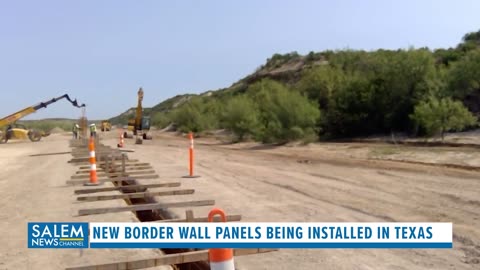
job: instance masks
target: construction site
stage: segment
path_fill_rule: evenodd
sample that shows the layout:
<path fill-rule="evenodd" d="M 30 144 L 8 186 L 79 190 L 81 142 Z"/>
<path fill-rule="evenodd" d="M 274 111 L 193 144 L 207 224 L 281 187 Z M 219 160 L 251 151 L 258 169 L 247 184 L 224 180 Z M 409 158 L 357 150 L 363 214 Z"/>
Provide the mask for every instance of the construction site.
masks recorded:
<path fill-rule="evenodd" d="M 196 138 L 190 134 L 168 131 L 151 130 L 140 112 L 143 93 L 140 88 L 137 117 L 128 123 L 132 128 L 127 131 L 120 127 L 90 135 L 85 114 L 78 122 L 80 127 L 72 140 L 72 132 L 52 134 L 39 141 L 12 139 L 1 145 L 0 172 L 3 211 L 0 231 L 7 232 L 0 250 L 0 269 L 69 269 L 73 270 L 116 269 L 209 269 L 207 250 L 178 249 L 121 249 L 27 250 L 24 224 L 29 221 L 122 222 L 206 222 L 209 211 L 214 207 L 220 207 L 227 213 L 227 222 L 395 222 L 448 221 L 454 223 L 453 250 L 399 250 L 239 249 L 234 251 L 236 269 L 321 269 L 361 269 L 391 269 L 394 264 L 396 269 L 433 269 L 445 266 L 449 269 L 477 269 L 480 258 L 480 221 L 479 180 L 480 168 L 479 143 L 477 134 L 469 134 L 456 138 L 457 143 L 426 148 L 412 143 L 402 145 L 374 142 L 343 142 L 300 145 L 268 146 L 256 143 L 229 144 L 212 137 Z M 78 104 L 69 99 L 75 107 L 83 108 Z M 21 111 L 13 115 L 22 117 Z"/>
<path fill-rule="evenodd" d="M 190 270 L 416 270 L 480 270 L 480 58 L 479 1 L 191 1 L 84 1 L 4 1 L 0 6 L 1 97 L 0 108 L 0 270 L 131 270 L 135 269 Z"/>

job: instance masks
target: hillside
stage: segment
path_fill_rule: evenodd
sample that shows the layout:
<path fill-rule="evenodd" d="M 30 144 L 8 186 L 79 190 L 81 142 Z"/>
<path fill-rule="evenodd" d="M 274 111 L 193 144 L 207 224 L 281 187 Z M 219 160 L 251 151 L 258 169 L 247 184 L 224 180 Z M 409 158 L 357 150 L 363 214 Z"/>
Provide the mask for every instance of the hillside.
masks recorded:
<path fill-rule="evenodd" d="M 174 121 L 180 129 L 198 131 L 220 128 L 227 128 L 243 138 L 245 134 L 268 142 L 267 137 L 275 137 L 274 141 L 286 141 L 315 134 L 331 138 L 395 132 L 405 132 L 414 135 L 432 135 L 476 126 L 476 120 L 471 114 L 480 116 L 480 32 L 467 33 L 461 42 L 454 48 L 431 50 L 427 48 L 400 50 L 387 50 L 367 51 L 349 50 L 313 52 L 303 56 L 295 52 L 284 54 L 275 54 L 253 73 L 225 88 L 207 91 L 199 95 L 186 94 L 173 97 L 145 110 L 145 114 L 152 116 L 153 124 L 162 127 Z M 134 116 L 134 107 L 110 120 L 114 123 L 125 124 L 127 119 Z M 310 120 L 310 115 L 316 116 Z"/>
<path fill-rule="evenodd" d="M 188 94 L 178 95 L 163 101 L 151 108 L 144 108 L 144 114 L 149 115 L 160 113 L 167 113 L 182 105 L 186 101 L 193 97 L 198 96 L 207 97 L 212 96 L 212 98 L 225 95 L 232 92 L 244 92 L 248 87 L 248 85 L 252 84 L 264 78 L 270 78 L 287 83 L 293 83 L 300 78 L 303 70 L 316 66 L 328 64 L 323 53 L 319 53 L 302 56 L 295 52 L 283 55 L 279 54 L 275 54 L 272 58 L 268 59 L 266 64 L 261 66 L 253 73 L 233 84 L 229 87 L 216 90 L 210 90 L 198 95 L 194 94 Z M 135 106 L 122 113 L 109 119 L 113 124 L 126 124 L 128 120 L 134 117 L 135 113 Z"/>
<path fill-rule="evenodd" d="M 186 94 L 184 95 L 178 95 L 162 102 L 158 104 L 151 108 L 144 108 L 145 115 L 150 115 L 158 113 L 165 113 L 170 111 L 176 108 L 191 97 L 196 95 L 190 94 Z M 132 107 L 123 113 L 119 115 L 109 119 L 111 123 L 116 125 L 119 124 L 126 125 L 128 120 L 135 117 L 135 112 L 136 108 Z"/>

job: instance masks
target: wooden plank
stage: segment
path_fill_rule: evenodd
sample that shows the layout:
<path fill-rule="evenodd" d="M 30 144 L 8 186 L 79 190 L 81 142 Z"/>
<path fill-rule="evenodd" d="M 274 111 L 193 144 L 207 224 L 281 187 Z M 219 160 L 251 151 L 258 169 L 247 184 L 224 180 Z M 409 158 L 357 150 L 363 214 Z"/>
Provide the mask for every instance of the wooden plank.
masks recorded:
<path fill-rule="evenodd" d="M 216 201 L 212 200 L 201 200 L 199 201 L 176 202 L 174 203 L 157 203 L 149 204 L 133 205 L 122 207 L 95 208 L 91 209 L 81 209 L 77 212 L 79 216 L 101 214 L 112 213 L 132 211 L 137 211 L 154 210 L 172 208 L 181 207 L 204 206 L 214 205 Z"/>
<path fill-rule="evenodd" d="M 95 153 L 97 157 L 101 155 L 103 156 L 106 155 L 120 155 L 121 153 L 121 152 L 117 150 L 107 149 L 105 150 L 101 150 L 103 151 L 96 150 Z M 76 158 L 89 157 L 89 151 L 87 150 L 88 151 L 76 152 L 71 152 L 72 156 Z"/>
<path fill-rule="evenodd" d="M 119 186 L 109 187 L 91 188 L 76 190 L 75 189 L 74 194 L 88 194 L 100 192 L 116 191 L 117 189 L 118 191 L 125 190 L 137 190 L 137 192 L 143 192 L 148 188 L 170 187 L 178 187 L 182 184 L 179 182 L 170 182 L 166 183 L 157 183 L 153 184 L 137 185 Z"/>
<path fill-rule="evenodd" d="M 139 166 L 133 167 L 128 167 L 127 165 L 127 173 L 133 171 L 150 170 L 154 169 L 150 166 L 142 166 L 144 167 Z M 84 169 L 86 170 L 80 170 L 76 172 L 77 176 L 79 174 L 89 174 L 90 170 L 88 169 Z M 102 168 L 97 167 L 97 172 L 103 172 L 106 171 Z M 121 168 L 119 167 L 118 167 L 119 169 Z"/>
<path fill-rule="evenodd" d="M 139 160 L 133 160 L 134 162 L 129 163 L 129 160 L 126 160 L 126 167 L 146 166 L 152 166 L 148 163 L 134 163 L 138 161 Z M 97 166 L 102 166 L 106 164 L 105 162 L 101 161 L 102 162 L 97 162 Z M 79 166 L 79 169 L 88 169 L 91 167 L 89 166 Z M 123 166 L 119 163 L 117 164 L 115 164 L 114 167 L 116 167 L 120 168 Z"/>
<path fill-rule="evenodd" d="M 96 160 L 98 161 L 103 160 L 105 156 L 109 156 L 120 157 L 120 153 L 104 152 L 96 152 Z M 85 154 L 87 155 L 72 155 L 72 160 L 89 160 L 89 154 Z"/>
<path fill-rule="evenodd" d="M 126 173 L 126 160 L 127 156 L 124 154 L 122 154 L 121 167 L 121 171 L 124 173 Z M 113 171 L 113 168 L 112 169 Z"/>
<path fill-rule="evenodd" d="M 96 146 L 95 152 L 98 153 L 106 153 L 115 152 L 120 153 L 120 151 L 116 149 L 105 147 L 105 148 L 103 147 L 99 149 Z M 71 152 L 72 155 L 81 155 L 88 156 L 90 151 L 89 150 L 85 148 L 85 149 L 74 150 L 72 151 Z"/>
<path fill-rule="evenodd" d="M 140 171 L 132 171 L 128 173 L 119 172 L 111 173 L 105 173 L 107 172 L 99 173 L 97 171 L 97 176 L 100 177 L 106 177 L 104 176 L 110 177 L 129 176 L 137 175 L 150 174 L 154 174 L 155 172 L 154 170 L 150 170 L 142 171 L 138 170 Z M 87 179 L 90 177 L 89 174 L 78 174 L 80 175 L 75 175 L 71 176 L 71 179 Z"/>
<path fill-rule="evenodd" d="M 112 270 L 127 269 L 131 270 L 148 268 L 165 265 L 182 264 L 203 261 L 208 261 L 208 250 L 199 250 L 197 251 L 193 251 L 176 254 L 163 255 L 155 258 L 121 261 L 123 262 L 108 263 L 104 264 L 73 267 L 66 268 L 66 270 Z M 234 257 L 242 256 L 272 252 L 278 249 L 234 249 Z"/>
<path fill-rule="evenodd" d="M 118 149 L 107 147 L 103 148 L 103 147 L 99 149 L 97 147 L 95 150 L 96 153 L 106 153 L 111 152 L 120 153 L 124 153 L 135 152 L 135 150 L 131 149 Z M 71 151 L 72 155 L 81 155 L 88 156 L 89 154 L 89 150 L 87 149 L 78 149 L 80 150 L 75 150 Z"/>
<path fill-rule="evenodd" d="M 95 151 L 113 150 L 118 150 L 115 148 L 113 148 L 109 146 L 99 145 L 95 145 Z M 88 147 L 79 147 L 81 148 L 72 149 L 72 153 L 83 152 L 87 152 L 87 154 L 89 150 Z"/>
<path fill-rule="evenodd" d="M 160 175 L 137 175 L 139 176 L 129 177 L 122 177 L 106 178 L 98 179 L 98 182 L 102 183 L 109 182 L 110 182 L 131 181 L 139 179 L 148 179 L 146 180 L 158 179 Z M 68 185 L 76 185 L 88 183 L 90 181 L 87 179 L 76 179 L 72 180 L 67 180 L 66 183 Z"/>
<path fill-rule="evenodd" d="M 135 150 L 133 149 L 119 149 L 121 153 L 122 152 L 135 152 Z"/>
<path fill-rule="evenodd" d="M 85 196 L 77 197 L 78 202 L 79 201 L 100 201 L 117 199 L 136 198 L 142 198 L 150 196 L 160 196 L 181 195 L 185 195 L 192 194 L 196 191 L 193 189 L 183 189 L 181 190 L 161 191 L 149 192 L 129 193 L 125 194 L 105 195 L 89 196 Z"/>
<path fill-rule="evenodd" d="M 53 152 L 51 153 L 46 153 L 36 154 L 28 155 L 31 157 L 43 156 L 56 155 L 70 154 L 70 152 Z"/>
<path fill-rule="evenodd" d="M 194 214 L 192 210 L 187 210 L 186 213 L 186 221 L 189 222 L 193 222 L 194 218 Z"/>
<path fill-rule="evenodd" d="M 80 162 L 80 165 L 87 164 L 89 164 L 89 157 L 85 157 L 83 158 L 73 158 L 67 162 L 70 163 L 76 163 L 77 166 Z M 140 160 L 136 159 L 131 159 L 133 160 L 126 160 L 127 164 L 130 163 L 138 162 Z M 118 156 L 114 158 L 117 160 L 121 160 L 121 158 L 122 157 Z M 105 162 L 97 162 L 97 164 L 105 164 Z"/>
<path fill-rule="evenodd" d="M 148 221 L 148 222 L 153 223 L 166 223 L 185 222 L 208 222 L 208 217 L 196 217 L 191 221 L 186 220 L 188 219 L 169 219 L 152 221 Z M 227 222 L 229 222 L 240 221 L 242 217 L 241 215 L 227 215 L 226 218 Z M 219 216 L 215 216 L 214 218 L 214 222 L 219 222 L 221 221 Z"/>

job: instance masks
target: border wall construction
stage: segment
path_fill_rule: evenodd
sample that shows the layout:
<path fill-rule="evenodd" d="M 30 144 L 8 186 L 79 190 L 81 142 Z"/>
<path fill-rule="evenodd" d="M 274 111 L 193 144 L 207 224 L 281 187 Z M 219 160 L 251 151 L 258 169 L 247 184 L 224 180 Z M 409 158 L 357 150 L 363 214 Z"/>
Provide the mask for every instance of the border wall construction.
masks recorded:
<path fill-rule="evenodd" d="M 124 200 L 125 206 L 119 207 L 108 207 L 82 208 L 78 210 L 78 216 L 86 216 L 122 212 L 134 212 L 139 222 L 206 222 L 208 217 L 196 217 L 192 208 L 202 206 L 215 206 L 215 200 L 208 198 L 201 200 L 189 200 L 187 196 L 195 193 L 195 189 L 183 189 L 181 181 L 165 181 L 160 178 L 161 173 L 156 173 L 151 164 L 128 158 L 129 150 L 115 149 L 102 144 L 99 139 L 95 139 L 96 151 L 96 161 L 98 181 L 99 185 L 85 186 L 89 181 L 89 154 L 88 143 L 86 139 L 70 141 L 72 159 L 68 162 L 79 169 L 65 184 L 79 186 L 73 191 L 77 202 L 99 202 L 111 200 Z M 187 270 L 205 270 L 210 269 L 208 261 L 208 250 L 196 249 L 161 249 L 164 255 L 152 258 L 135 260 L 129 257 L 129 260 L 109 262 L 102 264 L 74 266 L 65 269 L 74 270 L 102 270 L 125 269 L 141 269 L 164 265 L 170 265 L 172 269 Z M 250 255 L 275 251 L 274 249 L 235 249 L 234 256 Z M 186 199 L 180 202 L 170 203 L 165 203 L 160 199 L 165 196 L 181 196 Z M 179 217 L 168 210 L 174 208 L 186 208 L 185 217 Z M 240 214 L 226 215 L 227 222 L 234 222 L 243 219 Z M 175 189 L 163 190 L 166 188 L 173 188 Z M 196 181 L 194 180 L 181 180 L 185 181 Z"/>

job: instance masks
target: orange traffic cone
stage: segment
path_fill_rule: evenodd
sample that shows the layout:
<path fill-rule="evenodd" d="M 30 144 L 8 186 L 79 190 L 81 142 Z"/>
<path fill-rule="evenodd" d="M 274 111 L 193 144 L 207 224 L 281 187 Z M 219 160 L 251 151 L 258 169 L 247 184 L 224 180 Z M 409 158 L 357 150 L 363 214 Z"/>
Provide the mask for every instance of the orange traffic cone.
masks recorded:
<path fill-rule="evenodd" d="M 117 143 L 117 147 L 122 148 L 124 145 L 124 136 L 122 131 L 120 135 L 120 141 L 118 145 Z"/>
<path fill-rule="evenodd" d="M 218 249 L 209 249 L 209 254 L 210 270 L 235 270 L 234 262 L 233 257 L 233 249 L 223 248 Z M 220 215 L 222 222 L 226 222 L 226 216 L 223 210 L 217 208 L 213 208 L 210 212 L 208 216 L 208 222 L 212 222 L 215 215 Z"/>
<path fill-rule="evenodd" d="M 99 184 L 96 171 L 96 163 L 95 150 L 95 146 L 94 137 L 90 137 L 89 144 L 89 152 L 90 172 L 90 181 L 84 185 L 99 185 Z"/>

